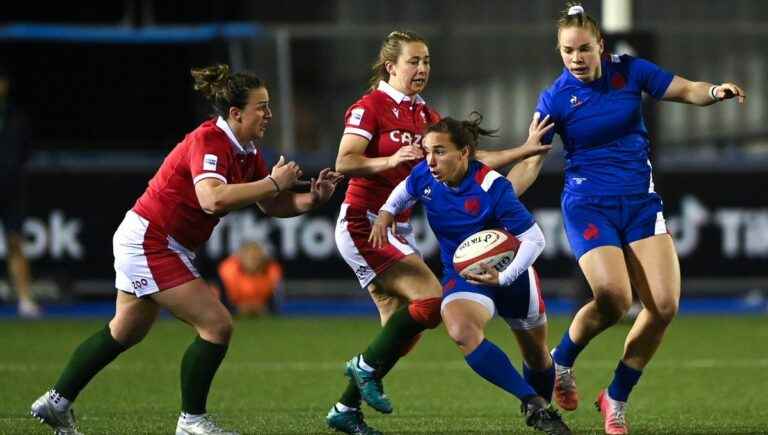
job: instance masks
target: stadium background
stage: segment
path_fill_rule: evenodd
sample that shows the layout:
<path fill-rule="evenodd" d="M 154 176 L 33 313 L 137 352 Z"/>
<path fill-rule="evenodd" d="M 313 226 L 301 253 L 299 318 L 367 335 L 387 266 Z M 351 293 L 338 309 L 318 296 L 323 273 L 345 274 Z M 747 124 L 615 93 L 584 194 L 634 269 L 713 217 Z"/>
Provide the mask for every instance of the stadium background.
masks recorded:
<path fill-rule="evenodd" d="M 521 144 L 537 96 L 563 68 L 555 49 L 554 21 L 563 1 L 391 1 L 200 2 L 127 0 L 84 5 L 16 3 L 0 15 L 0 61 L 14 76 L 14 94 L 33 122 L 33 155 L 29 165 L 28 215 L 24 228 L 34 281 L 33 289 L 50 317 L 36 326 L 16 321 L 4 267 L 0 268 L 0 296 L 9 302 L 0 306 L 0 374 L 22 382 L 1 384 L 0 433 L 32 433 L 22 420 L 23 409 L 40 389 L 38 378 L 50 382 L 72 346 L 112 313 L 111 235 L 125 212 L 134 202 L 166 153 L 210 112 L 206 104 L 191 89 L 190 67 L 220 62 L 256 71 L 270 85 L 275 119 L 263 146 L 270 162 L 281 154 L 298 161 L 308 174 L 334 163 L 345 108 L 366 89 L 370 65 L 385 34 L 396 28 L 412 29 L 428 37 L 433 67 L 425 98 L 443 114 L 460 117 L 479 109 L 491 125 L 501 127 L 501 137 L 486 143 L 487 148 Z M 684 275 L 682 313 L 700 317 L 679 319 L 671 343 L 664 346 L 658 365 L 674 385 L 675 362 L 694 354 L 692 382 L 722 379 L 722 395 L 741 394 L 740 411 L 727 417 L 723 426 L 703 426 L 702 433 L 757 433 L 768 421 L 759 385 L 743 386 L 744 379 L 760 378 L 768 364 L 765 332 L 768 328 L 768 118 L 768 3 L 760 0 L 714 1 L 687 0 L 583 1 L 588 12 L 599 19 L 615 4 L 630 8 L 631 26 L 607 31 L 607 42 L 616 52 L 635 52 L 688 79 L 738 82 L 749 94 L 746 105 L 727 103 L 703 109 L 672 103 L 648 105 L 646 114 L 653 140 L 655 179 L 679 251 Z M 338 331 L 362 321 L 312 316 L 376 313 L 333 245 L 333 227 L 343 188 L 326 207 L 306 216 L 285 220 L 265 219 L 254 207 L 229 215 L 200 254 L 198 266 L 205 277 L 214 278 L 216 263 L 246 240 L 262 241 L 286 269 L 284 313 L 303 317 L 238 323 L 238 333 L 252 340 L 269 335 L 272 356 L 259 361 L 259 354 L 232 354 L 229 365 L 273 388 L 281 398 L 281 378 L 267 379 L 270 361 L 303 358 L 280 347 L 302 342 L 298 334 L 315 343 L 312 351 L 322 362 L 317 375 L 327 377 L 340 361 L 365 341 L 368 329 L 338 345 L 306 332 L 314 327 Z M 559 211 L 562 159 L 559 145 L 548 159 L 542 176 L 524 198 L 547 235 L 548 246 L 538 263 L 553 319 L 553 335 L 560 336 L 567 315 L 584 295 L 583 285 L 562 233 Z M 337 381 L 307 394 L 319 409 L 286 409 L 265 420 L 249 421 L 255 434 L 268 430 L 308 433 L 314 421 L 336 393 Z M 643 427 L 651 433 L 695 433 L 689 426 L 664 426 L 675 416 L 674 407 L 661 413 L 659 422 Z M 417 213 L 418 240 L 431 265 L 437 267 L 436 244 Z M 452 422 L 430 426 L 414 408 L 395 424 L 401 430 L 422 424 L 444 434 Z M 168 367 L 167 414 L 175 413 L 175 353 Z M 163 325 L 167 341 L 147 343 L 149 353 L 183 335 L 182 326 Z M 423 345 L 437 356 L 449 344 L 442 331 Z M 590 365 L 607 368 L 613 361 L 595 349 Z M 241 377 L 225 370 L 219 382 L 234 387 Z M 390 387 L 408 401 L 407 377 Z M 602 342 L 615 354 L 621 339 L 618 333 Z M 407 374 L 421 379 L 420 351 Z M 235 395 L 226 401 L 230 415 L 242 408 Z M 502 396 L 475 382 L 489 402 Z M 457 354 L 446 351 L 453 362 L 451 377 L 460 368 Z M 134 356 L 121 367 L 133 370 L 143 356 Z M 652 408 L 662 393 L 635 406 Z M 56 364 L 36 364 L 57 351 Z M 671 354 L 674 344 L 697 347 Z M 591 417 L 575 423 L 594 430 Z M 292 427 L 290 411 L 304 419 Z M 109 427 L 109 420 L 96 419 L 89 423 Z M 726 330 L 734 340 L 712 337 Z M 25 346 L 30 333 L 39 346 Z M 162 425 L 154 414 L 145 423 Z M 722 344 L 715 357 L 706 352 Z M 687 391 L 707 397 L 712 391 Z M 64 339 L 49 335 L 54 327 Z M 742 362 L 729 364 L 727 354 Z M 374 328 L 374 317 L 362 323 Z"/>
<path fill-rule="evenodd" d="M 190 67 L 220 62 L 254 70 L 270 84 L 276 117 L 263 146 L 270 162 L 281 153 L 301 163 L 307 174 L 334 163 L 345 108 L 365 90 L 371 62 L 384 35 L 395 28 L 415 29 L 429 38 L 434 67 L 425 97 L 444 114 L 461 117 L 476 109 L 485 114 L 488 124 L 502 128 L 500 137 L 485 144 L 488 148 L 517 145 L 525 138 L 528 121 L 538 94 L 563 68 L 554 49 L 553 21 L 561 2 L 485 1 L 476 3 L 427 1 L 297 3 L 297 7 L 268 6 L 258 2 L 173 2 L 127 1 L 80 10 L 61 5 L 42 10 L 17 4 L 0 31 L 0 56 L 15 78 L 15 95 L 31 118 L 34 131 L 28 201 L 29 214 L 24 227 L 38 293 L 45 299 L 110 297 L 112 292 L 110 235 L 169 149 L 211 111 L 191 88 Z M 687 78 L 714 81 L 734 80 L 749 92 L 747 105 L 721 104 L 705 109 L 677 104 L 649 104 L 646 111 L 652 135 L 656 186 L 665 198 L 666 212 L 681 256 L 686 296 L 760 296 L 768 287 L 768 197 L 763 193 L 768 166 L 767 32 L 768 6 L 759 1 L 719 2 L 614 1 L 631 9 L 630 27 L 607 33 L 613 52 L 636 52 Z M 332 231 L 342 191 L 322 211 L 287 221 L 265 219 L 253 208 L 229 215 L 199 258 L 200 270 L 212 277 L 215 263 L 248 239 L 263 242 L 286 266 L 286 297 L 364 298 L 333 245 Z M 559 211 L 562 159 L 558 148 L 548 159 L 543 176 L 524 198 L 547 233 L 548 247 L 538 264 L 551 294 L 569 296 L 577 274 L 562 232 Z M 436 267 L 436 243 L 421 219 L 417 220 L 422 250 Z M 600 19 L 608 2 L 585 2 L 588 11 Z"/>

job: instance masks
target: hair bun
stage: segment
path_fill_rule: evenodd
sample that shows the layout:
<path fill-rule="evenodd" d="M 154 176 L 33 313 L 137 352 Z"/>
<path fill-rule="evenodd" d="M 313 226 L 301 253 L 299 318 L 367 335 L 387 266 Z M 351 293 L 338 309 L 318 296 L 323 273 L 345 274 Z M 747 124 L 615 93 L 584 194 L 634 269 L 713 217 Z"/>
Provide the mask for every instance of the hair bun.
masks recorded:
<path fill-rule="evenodd" d="M 580 5 L 574 5 L 576 6 L 572 6 L 568 9 L 567 14 L 569 16 L 574 15 L 585 14 L 585 12 L 584 8 Z"/>

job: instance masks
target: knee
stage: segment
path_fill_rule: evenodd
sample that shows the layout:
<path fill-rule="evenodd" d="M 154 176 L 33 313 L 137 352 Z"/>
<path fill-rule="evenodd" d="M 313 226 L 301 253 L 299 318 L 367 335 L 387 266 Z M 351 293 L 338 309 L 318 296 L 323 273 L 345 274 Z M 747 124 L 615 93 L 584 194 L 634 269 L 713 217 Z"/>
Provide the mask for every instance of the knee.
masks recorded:
<path fill-rule="evenodd" d="M 456 323 L 446 324 L 446 327 L 448 334 L 454 342 L 463 350 L 468 353 L 475 349 L 481 343 L 484 338 L 483 331 L 471 324 L 460 322 L 454 322 Z"/>
<path fill-rule="evenodd" d="M 612 325 L 616 323 L 624 317 L 628 311 L 632 303 L 631 292 L 618 290 L 616 286 L 604 287 L 595 289 L 595 301 L 602 320 L 608 325 Z"/>
<path fill-rule="evenodd" d="M 440 311 L 442 298 L 436 297 L 431 297 L 433 298 L 419 299 L 410 302 L 408 309 L 411 317 L 426 328 L 431 329 L 436 328 L 441 322 L 441 313 Z"/>
<path fill-rule="evenodd" d="M 677 315 L 679 308 L 679 302 L 676 300 L 669 300 L 659 304 L 651 309 L 649 311 L 652 317 L 656 322 L 658 324 L 665 327 L 669 325 Z"/>
<path fill-rule="evenodd" d="M 205 324 L 198 327 L 198 332 L 201 337 L 207 341 L 219 344 L 228 344 L 233 334 L 233 325 L 232 318 L 227 312 L 226 315 L 217 316 L 214 318 L 208 320 Z"/>
<path fill-rule="evenodd" d="M 109 324 L 109 330 L 113 339 L 122 345 L 127 349 L 141 342 L 148 332 L 148 328 L 133 327 L 120 323 L 119 319 L 113 319 Z"/>

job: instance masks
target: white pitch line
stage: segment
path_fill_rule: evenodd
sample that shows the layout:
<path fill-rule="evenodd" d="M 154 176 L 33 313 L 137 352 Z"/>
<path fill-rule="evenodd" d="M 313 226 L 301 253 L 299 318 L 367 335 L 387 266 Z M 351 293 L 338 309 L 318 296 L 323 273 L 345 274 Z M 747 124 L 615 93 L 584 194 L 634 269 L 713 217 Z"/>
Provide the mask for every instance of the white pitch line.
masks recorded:
<path fill-rule="evenodd" d="M 254 362 L 230 362 L 225 361 L 223 366 L 226 371 L 242 369 L 260 371 L 343 371 L 344 361 L 332 362 L 287 361 L 283 362 L 276 361 Z M 701 369 L 768 368 L 768 358 L 756 358 L 754 359 L 720 360 L 712 359 L 695 359 L 683 361 L 652 361 L 648 367 L 650 369 Z M 397 371 L 465 370 L 468 366 L 462 361 L 424 362 L 413 362 L 403 361 L 397 365 Z M 129 371 L 144 371 L 149 370 L 176 371 L 180 368 L 175 360 L 173 363 L 117 363 L 109 366 L 108 370 Z M 53 364 L 49 363 L 37 364 L 6 363 L 0 365 L 0 373 L 7 372 L 28 372 L 44 370 L 57 370 L 62 368 L 63 364 Z M 579 369 L 595 369 L 614 368 L 618 360 L 582 360 L 575 365 Z"/>

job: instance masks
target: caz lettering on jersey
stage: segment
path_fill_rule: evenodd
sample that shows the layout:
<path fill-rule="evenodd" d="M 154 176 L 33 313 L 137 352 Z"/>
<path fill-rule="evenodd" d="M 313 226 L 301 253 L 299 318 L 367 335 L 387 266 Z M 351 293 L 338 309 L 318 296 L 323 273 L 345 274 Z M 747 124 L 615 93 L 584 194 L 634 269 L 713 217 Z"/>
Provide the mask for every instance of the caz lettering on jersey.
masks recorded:
<path fill-rule="evenodd" d="M 415 145 L 420 146 L 423 135 L 419 134 L 413 134 L 407 131 L 393 130 L 389 132 L 389 138 L 394 142 L 398 143 L 402 143 L 404 145 Z"/>

